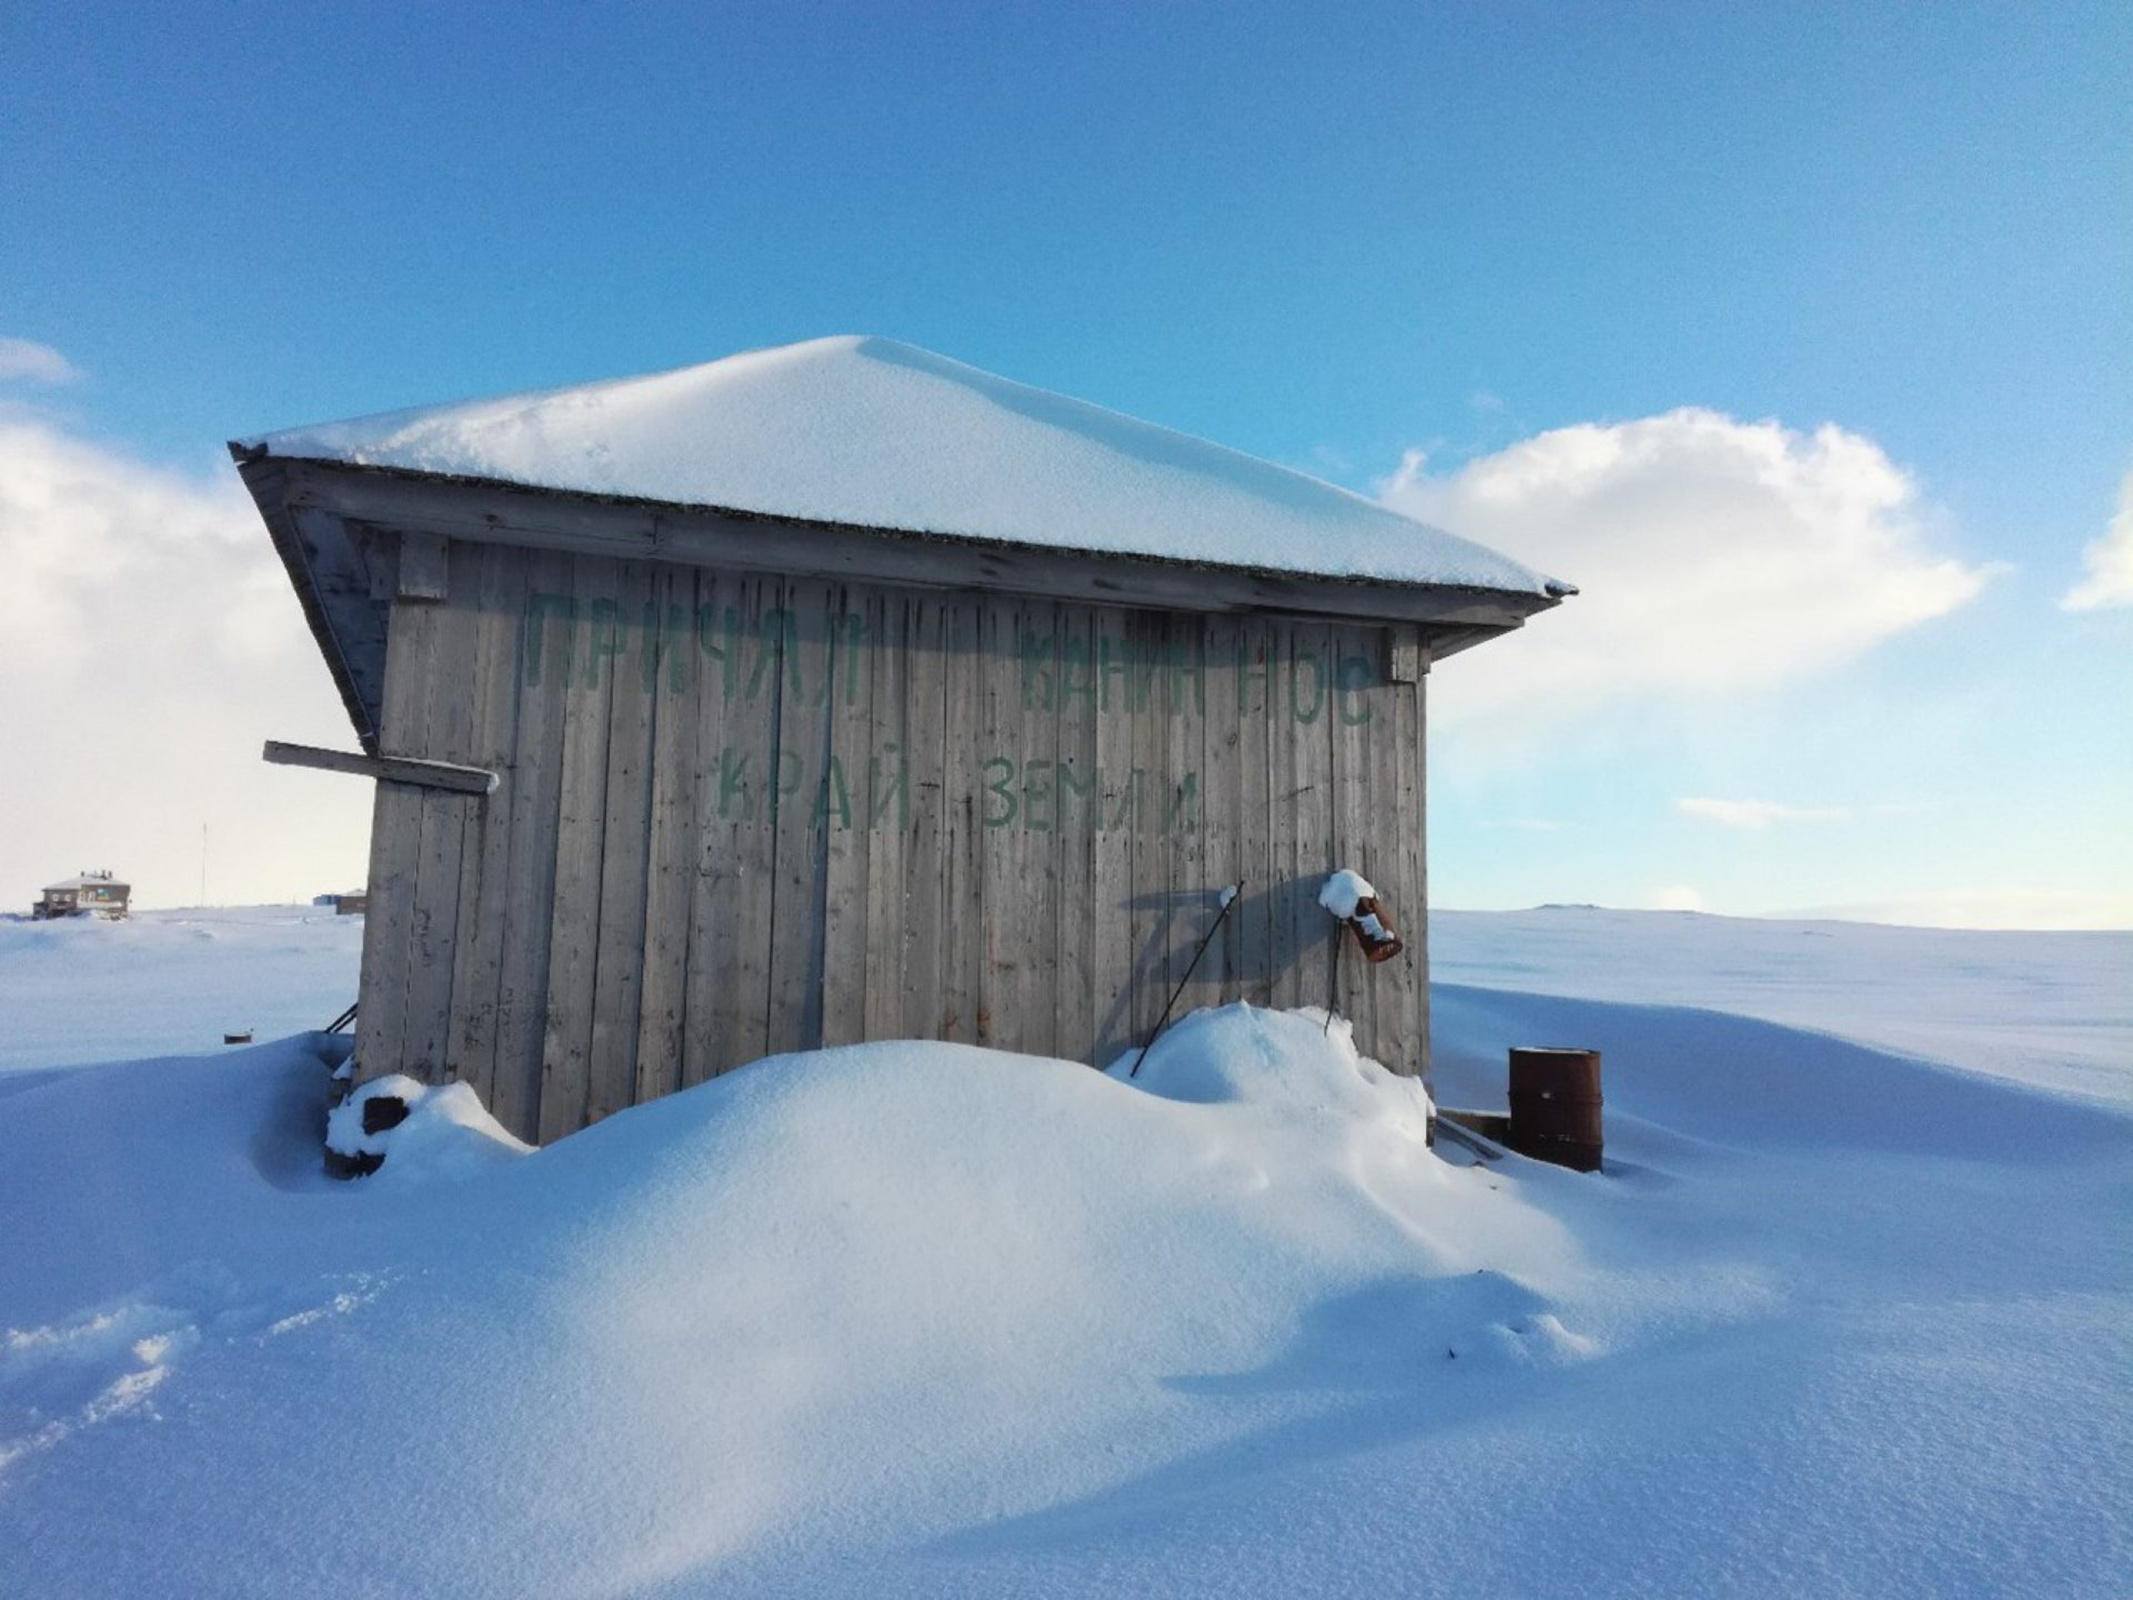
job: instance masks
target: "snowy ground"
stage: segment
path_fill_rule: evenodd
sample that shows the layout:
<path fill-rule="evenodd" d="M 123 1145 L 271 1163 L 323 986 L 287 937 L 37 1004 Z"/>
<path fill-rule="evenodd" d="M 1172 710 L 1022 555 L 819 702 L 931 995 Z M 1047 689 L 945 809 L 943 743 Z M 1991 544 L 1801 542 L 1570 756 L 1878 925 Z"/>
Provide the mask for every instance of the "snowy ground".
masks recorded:
<path fill-rule="evenodd" d="M 2107 1595 L 2132 1568 L 2132 936 L 1937 933 L 1579 910 L 1437 918 L 1439 1089 L 1464 1104 L 1497 1096 L 1508 1043 L 1594 1044 L 1605 1052 L 1610 1174 L 1443 1160 L 1421 1148 L 1419 1103 L 1308 1018 L 1229 1010 L 1180 1025 L 1131 1084 L 1064 1064 L 937 1046 L 875 1046 L 758 1065 L 522 1157 L 457 1093 L 418 1105 L 378 1178 L 332 1186 L 315 1173 L 324 1040 L 14 1077 L 0 1114 L 0 1589 L 11 1595 L 693 1595 Z M 296 912 L 231 915 L 241 934 L 145 919 L 56 963 L 47 947 L 0 939 L 1 1060 L 25 1068 L 142 1048 L 122 1018 L 128 993 L 170 1017 L 164 1051 L 210 1048 L 234 999 L 321 1019 L 353 982 L 353 947 Z"/>
<path fill-rule="evenodd" d="M 103 1061 L 220 1051 L 225 1034 L 248 1032 L 263 1042 L 327 1025 L 356 998 L 363 918 L 338 916 L 329 908 L 269 907 L 141 911 L 125 921 L 0 919 L 0 1074 Z"/>

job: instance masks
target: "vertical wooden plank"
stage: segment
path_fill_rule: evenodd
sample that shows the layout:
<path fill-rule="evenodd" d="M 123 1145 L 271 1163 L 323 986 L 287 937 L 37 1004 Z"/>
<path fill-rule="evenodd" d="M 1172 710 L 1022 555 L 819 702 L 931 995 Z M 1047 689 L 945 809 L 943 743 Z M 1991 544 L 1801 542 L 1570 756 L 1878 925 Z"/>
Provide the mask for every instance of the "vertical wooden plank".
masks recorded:
<path fill-rule="evenodd" d="M 460 930 L 453 955 L 451 1033 L 448 1064 L 449 1075 L 470 1083 L 494 1115 L 497 1102 L 497 1030 L 509 881 L 510 824 L 517 776 L 512 769 L 518 711 L 519 642 L 531 560 L 530 553 L 504 545 L 481 545 L 479 563 L 474 680 L 475 718 L 466 760 L 498 772 L 504 780 L 497 793 L 477 800 L 470 817 L 460 885 Z"/>
<path fill-rule="evenodd" d="M 974 808 L 979 929 L 976 1000 L 971 1037 L 975 1043 L 994 1047 L 1013 1037 L 1023 1019 L 1016 1017 L 1021 964 L 1029 957 L 1032 934 L 1025 921 L 1028 889 L 1022 853 L 1017 736 L 1019 729 L 1019 632 L 1022 608 L 1012 600 L 994 597 L 977 602 L 978 644 L 973 660 L 974 726 L 971 752 L 976 781 Z"/>
<path fill-rule="evenodd" d="M 365 1081 L 406 1070 L 407 979 L 421 842 L 422 792 L 403 785 L 379 782 L 374 797 L 370 866 L 360 979 L 356 1053 L 359 1078 Z M 380 747 L 393 754 L 425 738 L 437 612 L 433 602 L 395 600 L 390 608 L 380 724 Z"/>
<path fill-rule="evenodd" d="M 1016 606 L 1017 659 L 1009 665 L 1007 709 L 1011 729 L 1005 754 L 1016 762 L 1015 885 L 1007 905 L 994 904 L 994 915 L 1016 948 L 1012 987 L 1003 1003 L 1011 1019 L 999 1027 L 1006 1047 L 1046 1056 L 1063 1053 L 1057 1027 L 1057 991 L 1064 963 L 1059 943 L 1062 870 L 1057 768 L 1060 753 L 1056 673 L 1062 607 L 1034 599 Z"/>
<path fill-rule="evenodd" d="M 1276 723 L 1289 745 L 1288 781 L 1290 872 L 1284 895 L 1289 960 L 1277 989 L 1277 1005 L 1326 1007 L 1338 1001 L 1334 987 L 1337 926 L 1318 905 L 1315 897 L 1324 877 L 1334 868 L 1332 833 L 1332 741 L 1327 727 L 1331 718 L 1330 629 L 1316 623 L 1289 623 L 1284 628 L 1281 681 L 1277 685 L 1283 711 Z"/>
<path fill-rule="evenodd" d="M 906 1036 L 906 956 L 911 930 L 906 856 L 913 813 L 911 788 L 909 702 L 914 598 L 906 594 L 875 589 L 867 591 L 863 611 L 868 628 L 862 701 L 866 725 L 863 739 L 847 723 L 843 734 L 857 827 L 863 829 L 865 842 L 863 1010 L 859 1038 L 897 1038 Z"/>
<path fill-rule="evenodd" d="M 577 616 L 572 680 L 566 690 L 539 1125 L 543 1143 L 585 1126 L 590 1094 L 592 1033 L 608 766 L 608 718 L 622 641 L 622 617 L 616 594 L 618 563 L 606 558 L 579 557 L 574 561 L 573 592 Z"/>
<path fill-rule="evenodd" d="M 832 587 L 814 579 L 785 585 L 785 655 L 776 734 L 777 762 L 771 795 L 774 868 L 770 924 L 769 1010 L 766 1049 L 771 1053 L 818 1048 L 822 1039 L 825 883 L 832 679 L 829 619 Z"/>
<path fill-rule="evenodd" d="M 1090 606 L 1064 605 L 1057 608 L 1058 646 L 1054 657 L 1051 693 L 1054 763 L 1052 773 L 1053 863 L 1061 884 L 1056 899 L 1053 1052 L 1066 1058 L 1087 1061 L 1096 1059 L 1098 1015 L 1092 990 L 1093 940 L 1102 920 L 1096 903 L 1094 851 L 1102 792 L 1098 774 L 1096 683 L 1094 666 L 1095 612 Z"/>
<path fill-rule="evenodd" d="M 529 1141 L 540 1139 L 548 966 L 551 951 L 565 712 L 581 657 L 571 557 L 558 553 L 510 552 L 523 565 L 526 593 L 516 639 L 516 703 L 511 756 L 493 803 L 506 809 L 506 846 L 494 1034 L 495 1074 L 491 1113 L 516 1135 Z"/>
<path fill-rule="evenodd" d="M 412 914 L 403 1056 L 414 1076 L 433 1083 L 447 1078 L 452 1041 L 452 997 L 466 841 L 470 825 L 477 821 L 486 799 L 433 790 L 421 791 L 420 843 Z M 402 752 L 428 759 L 466 762 L 473 741 L 481 580 L 480 550 L 464 542 L 439 543 L 431 586 L 445 590 L 443 600 L 433 603 L 431 667 L 425 689 L 428 705 L 419 749 Z M 404 548 L 402 576 L 408 571 Z"/>
<path fill-rule="evenodd" d="M 1231 914 L 1237 925 L 1237 955 L 1242 979 L 1237 997 L 1259 1005 L 1270 1004 L 1275 986 L 1275 945 L 1271 921 L 1287 866 L 1278 874 L 1274 866 L 1269 763 L 1274 635 L 1272 626 L 1262 618 L 1246 618 L 1239 624 L 1233 690 L 1227 702 L 1235 711 L 1237 735 L 1239 871 L 1247 880 L 1244 898 Z"/>
<path fill-rule="evenodd" d="M 658 632 L 640 662 L 654 702 L 651 759 L 651 803 L 644 913 L 644 957 L 632 1101 L 638 1104 L 682 1087 L 692 901 L 697 853 L 698 713 L 696 694 L 701 674 L 696 628 L 695 569 L 669 565 L 655 569 L 651 602 Z"/>
<path fill-rule="evenodd" d="M 1236 667 L 1241 628 L 1236 618 L 1212 615 L 1200 621 L 1196 630 L 1202 677 L 1198 710 L 1190 730 L 1197 733 L 1200 811 L 1201 880 L 1210 901 L 1202 913 L 1212 923 L 1220 913 L 1219 894 L 1224 887 L 1237 882 L 1243 869 L 1240 848 L 1241 776 L 1238 766 L 1242 745 L 1236 707 Z M 1198 1005 L 1220 1005 L 1242 997 L 1242 903 L 1224 917 L 1202 963 L 1200 976 L 1190 997 Z M 1246 889 L 1263 893 L 1264 882 L 1249 882 Z"/>
<path fill-rule="evenodd" d="M 945 678 L 944 717 L 946 760 L 943 766 L 942 847 L 943 883 L 941 1009 L 935 1037 L 966 1042 L 977 1039 L 986 931 L 980 857 L 982 832 L 980 756 L 976 752 L 979 711 L 982 601 L 958 595 L 943 599 L 941 655 Z"/>
<path fill-rule="evenodd" d="M 729 611 L 734 625 L 725 631 L 735 687 L 726 700 L 718 787 L 728 846 L 716 897 L 725 910 L 725 923 L 715 947 L 709 986 L 710 1036 L 716 1041 L 713 1071 L 722 1072 L 762 1057 L 769 1048 L 777 820 L 773 797 L 779 777 L 779 722 L 791 621 L 781 580 L 769 576 L 720 581 L 734 602 L 721 608 L 721 627 Z"/>
<path fill-rule="evenodd" d="M 903 921 L 903 1036 L 923 1039 L 944 1038 L 947 923 L 948 818 L 953 799 L 948 766 L 948 654 L 947 601 L 929 595 L 906 598 L 906 689 L 903 748 L 907 754 L 911 825 L 905 852 L 905 915 Z"/>
<path fill-rule="evenodd" d="M 733 712 L 743 679 L 743 595 L 739 586 L 706 569 L 696 573 L 693 618 L 693 690 L 689 702 L 696 738 L 690 813 L 693 838 L 681 1075 L 685 1088 L 755 1056 L 734 1042 L 735 997 L 732 992 L 739 944 L 740 857 L 747 799 L 744 770 L 735 764 L 752 754 L 747 740 L 734 738 Z"/>
<path fill-rule="evenodd" d="M 1171 725 L 1175 825 L 1183 832 L 1174 877 L 1184 921 L 1180 946 L 1181 977 L 1204 937 L 1210 940 L 1178 1003 L 1177 1014 L 1224 1003 L 1235 935 L 1220 913 L 1220 891 L 1237 877 L 1229 848 L 1234 797 L 1234 720 L 1223 714 L 1234 661 L 1234 624 L 1226 620 L 1181 614 L 1171 619 L 1172 681 L 1178 703 Z"/>
<path fill-rule="evenodd" d="M 1090 847 L 1091 975 L 1095 1027 L 1094 1064 L 1106 1067 L 1139 1039 L 1135 1029 L 1136 971 L 1142 948 L 1141 918 L 1134 905 L 1132 836 L 1135 750 L 1131 687 L 1132 613 L 1108 607 L 1095 613 L 1092 621 L 1095 718 L 1095 815 Z"/>
<path fill-rule="evenodd" d="M 855 1042 L 867 1037 L 868 990 L 875 962 L 886 958 L 871 945 L 870 891 L 873 885 L 867 788 L 869 763 L 879 736 L 873 724 L 872 678 L 881 620 L 880 591 L 839 586 L 831 590 L 825 619 L 828 696 L 827 761 L 820 802 L 824 868 L 821 950 L 821 1042 L 827 1046 Z"/>
<path fill-rule="evenodd" d="M 1385 797 L 1372 795 L 1370 745 L 1374 730 L 1371 722 L 1384 708 L 1382 649 L 1378 631 L 1337 627 L 1329 630 L 1330 683 L 1325 719 L 1332 757 L 1331 819 L 1332 858 L 1336 865 L 1354 869 L 1381 889 L 1397 890 L 1395 853 L 1379 846 L 1398 824 L 1388 813 L 1380 824 L 1374 809 Z M 1352 937 L 1341 935 L 1335 942 L 1341 1013 L 1352 1021 L 1357 1049 L 1374 1057 L 1384 1046 L 1377 1017 L 1380 969 L 1365 958 Z"/>
<path fill-rule="evenodd" d="M 1401 955 L 1380 968 L 1379 1043 L 1386 1066 L 1403 1073 L 1421 1073 L 1427 1048 L 1424 1030 L 1427 921 L 1421 861 L 1423 825 L 1419 779 L 1419 683 L 1392 681 L 1381 693 L 1385 704 L 1384 725 L 1372 727 L 1373 787 L 1379 809 L 1378 826 L 1386 841 L 1380 854 L 1388 860 L 1388 905 L 1406 946 Z"/>
<path fill-rule="evenodd" d="M 1150 1039 L 1184 958 L 1178 947 L 1182 934 L 1173 878 L 1174 854 L 1164 820 L 1172 802 L 1169 716 L 1162 679 L 1167 642 L 1166 617 L 1160 612 L 1135 612 L 1128 616 L 1126 694 L 1131 717 L 1128 899 L 1133 911 L 1132 948 L 1135 952 L 1130 1041 L 1136 1047 Z"/>
<path fill-rule="evenodd" d="M 655 680 L 647 684 L 646 662 L 655 663 L 663 625 L 653 607 L 654 568 L 635 561 L 618 563 L 613 577 L 619 644 L 609 664 L 609 704 L 591 1016 L 588 1046 L 587 1124 L 598 1121 L 633 1103 L 644 963 L 652 801 L 652 749 L 657 702 Z"/>
<path fill-rule="evenodd" d="M 1402 840 L 1410 856 L 1408 868 L 1416 904 L 1409 917 L 1416 1001 L 1415 1006 L 1419 1069 L 1426 1091 L 1434 1097 L 1433 1063 L 1430 1046 L 1430 973 L 1428 912 L 1429 900 L 1427 834 L 1428 801 L 1427 748 L 1429 661 L 1426 640 L 1421 648 L 1420 674 L 1413 690 L 1411 712 L 1404 725 L 1409 741 L 1403 748 L 1401 777 L 1407 822 Z"/>

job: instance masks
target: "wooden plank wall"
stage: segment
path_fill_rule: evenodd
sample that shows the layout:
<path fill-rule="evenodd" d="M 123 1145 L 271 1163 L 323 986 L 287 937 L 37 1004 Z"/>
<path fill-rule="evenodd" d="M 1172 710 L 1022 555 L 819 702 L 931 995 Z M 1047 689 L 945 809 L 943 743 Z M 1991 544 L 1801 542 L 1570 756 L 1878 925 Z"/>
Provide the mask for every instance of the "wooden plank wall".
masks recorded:
<path fill-rule="evenodd" d="M 1146 1038 L 1233 882 L 1244 890 L 1173 1013 L 1229 1001 L 1329 1007 L 1354 1022 L 1359 1048 L 1399 1071 L 1426 1071 L 1422 705 L 1419 634 L 1317 621 L 1176 613 L 795 579 L 454 542 L 442 599 L 394 602 L 381 741 L 386 752 L 500 768 L 502 785 L 488 798 L 379 786 L 361 1006 L 360 1071 L 471 1080 L 514 1132 L 544 1141 L 767 1054 L 872 1038 L 935 1037 L 1107 1064 Z M 1371 877 L 1410 945 L 1406 956 L 1373 968 L 1315 903 L 1321 880 L 1342 864 Z"/>

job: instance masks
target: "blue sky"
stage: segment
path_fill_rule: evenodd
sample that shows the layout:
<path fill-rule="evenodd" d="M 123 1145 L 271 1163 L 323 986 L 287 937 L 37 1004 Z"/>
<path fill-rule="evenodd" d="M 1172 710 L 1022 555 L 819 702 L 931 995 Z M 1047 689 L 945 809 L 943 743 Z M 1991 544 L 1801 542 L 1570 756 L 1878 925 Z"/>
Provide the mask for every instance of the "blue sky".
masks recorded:
<path fill-rule="evenodd" d="M 1539 440 L 1698 410 L 1783 433 L 1777 461 L 1801 482 L 1762 536 L 1765 556 L 1830 512 L 1852 542 L 1773 588 L 1755 561 L 1687 590 L 1706 607 L 1820 610 L 1815 585 L 1900 598 L 1936 568 L 1960 569 L 1966 596 L 1910 621 L 1868 606 L 1829 646 L 1694 680 L 1680 665 L 1573 695 L 1498 644 L 1437 674 L 1432 861 L 1440 900 L 1471 906 L 1588 899 L 1748 912 L 1837 907 L 1922 920 L 2133 923 L 2133 858 L 2120 817 L 2133 790 L 2133 635 L 2125 605 L 2063 610 L 2133 471 L 2133 16 L 2123 6 L 1030 6 L 64 7 L 16 3 L 0 20 L 11 90 L 0 120 L 0 334 L 65 362 L 15 361 L 0 406 L 29 449 L 217 506 L 220 441 L 261 428 L 657 368 L 828 332 L 875 331 L 1335 478 L 1474 519 L 1484 468 L 1535 491 Z M 1456 527 L 1587 585 L 1665 598 L 1685 541 L 1724 553 L 1757 456 L 1648 428 L 1649 464 L 1585 482 L 1597 534 L 1521 549 L 1520 524 Z M 201 820 L 257 838 L 257 861 L 224 855 L 216 898 L 283 892 L 360 872 L 362 807 L 322 798 L 304 833 L 244 808 L 316 793 L 201 764 L 139 846 L 179 900 Z M 88 794 L 63 805 L 11 793 L 5 898 L 134 838 Z M 188 647 L 275 680 L 276 736 L 337 738 L 325 685 L 283 685 L 289 657 L 233 633 L 286 626 L 268 592 Z M 41 656 L 0 717 L 46 738 L 69 702 L 107 724 L 149 698 Z M 17 496 L 8 559 L 68 602 L 64 528 Z M 1875 501 L 1876 465 L 1812 455 L 1824 424 L 1878 453 L 1905 498 Z M 99 582 L 141 585 L 156 569 L 113 532 Z M 1606 497 L 1633 498 L 1645 520 L 1608 545 Z M 187 702 L 200 708 L 254 704 L 220 679 Z M 0 646 L 41 651 L 28 623 Z"/>

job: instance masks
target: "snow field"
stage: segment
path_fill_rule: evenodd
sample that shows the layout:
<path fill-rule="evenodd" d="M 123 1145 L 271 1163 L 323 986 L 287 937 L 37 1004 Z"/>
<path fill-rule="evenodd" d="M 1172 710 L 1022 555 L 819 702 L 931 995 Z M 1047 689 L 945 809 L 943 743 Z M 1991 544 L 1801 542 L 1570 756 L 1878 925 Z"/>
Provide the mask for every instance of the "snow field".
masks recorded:
<path fill-rule="evenodd" d="M 197 1058 L 125 1063 L 33 1080 L 0 1103 L 0 1473 L 0 1547 L 27 1594 L 281 1594 L 317 1582 L 357 1595 L 2106 1594 L 2128 1567 L 2128 1109 L 2104 1056 L 2053 1057 L 2074 1002 L 2047 1016 L 2025 1070 L 2053 1088 L 2008 1082 L 2014 1022 L 1957 1068 L 1742 1014 L 1478 986 L 1436 991 L 1440 1093 L 1481 1104 L 1511 1043 L 1594 1044 L 1606 1053 L 1608 1176 L 1425 1151 L 1419 1090 L 1358 1058 L 1338 1019 L 1231 1008 L 1178 1022 L 1131 1081 L 1068 1064 L 940 1045 L 880 1044 L 767 1061 L 525 1154 L 458 1090 L 420 1095 L 377 1177 L 337 1186 L 317 1173 L 326 1072 L 346 1043 L 312 1036 Z M 1527 981 L 1565 991 L 1611 964 L 1679 964 L 1678 996 L 1762 971 L 1765 1011 L 1797 1002 L 1754 954 L 1763 926 L 1697 918 L 1711 976 L 1658 917 L 1558 931 Z M 1470 980 L 1482 979 L 1487 921 L 1437 941 Z M 2022 936 L 2002 936 L 1949 991 L 2000 982 Z M 1859 986 L 1845 1024 L 1870 1033 L 1872 985 Z"/>

